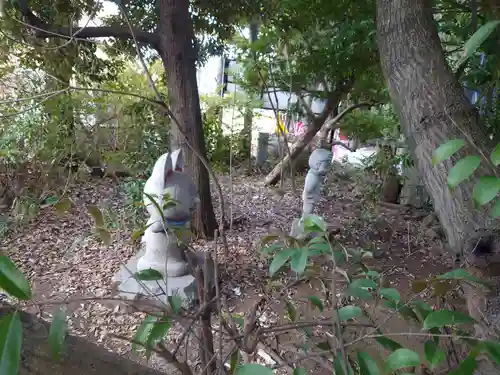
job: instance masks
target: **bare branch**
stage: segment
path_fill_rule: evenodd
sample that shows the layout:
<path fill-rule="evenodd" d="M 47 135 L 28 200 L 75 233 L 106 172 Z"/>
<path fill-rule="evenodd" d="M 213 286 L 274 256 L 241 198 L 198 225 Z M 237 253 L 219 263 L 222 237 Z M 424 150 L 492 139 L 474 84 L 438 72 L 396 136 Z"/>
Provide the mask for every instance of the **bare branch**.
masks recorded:
<path fill-rule="evenodd" d="M 69 27 L 54 27 L 44 22 L 31 11 L 27 0 L 19 0 L 17 3 L 20 11 L 31 28 L 35 30 L 34 36 L 38 38 L 53 38 L 57 37 L 73 39 L 75 35 L 82 39 L 95 38 L 112 37 L 123 40 L 136 38 L 139 42 L 147 44 L 158 50 L 159 38 L 157 34 L 147 32 L 134 28 L 125 27 L 117 25 L 109 26 L 73 28 Z"/>
<path fill-rule="evenodd" d="M 364 102 L 356 104 L 350 106 L 343 111 L 332 119 L 326 122 L 323 126 L 328 130 L 335 124 L 337 123 L 344 117 L 349 113 L 355 109 L 363 107 L 371 107 L 375 105 L 377 103 L 367 102 Z"/>

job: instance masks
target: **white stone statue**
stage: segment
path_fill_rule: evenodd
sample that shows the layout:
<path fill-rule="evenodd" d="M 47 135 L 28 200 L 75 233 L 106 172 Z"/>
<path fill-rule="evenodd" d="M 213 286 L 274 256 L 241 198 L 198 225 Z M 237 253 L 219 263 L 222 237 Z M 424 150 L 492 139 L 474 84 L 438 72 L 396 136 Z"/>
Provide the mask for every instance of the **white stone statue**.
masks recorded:
<path fill-rule="evenodd" d="M 143 201 L 150 216 L 147 222 L 147 227 L 141 240 L 141 249 L 113 278 L 116 293 L 126 299 L 138 300 L 153 297 L 167 303 L 168 296 L 177 295 L 189 302 L 195 299 L 194 277 L 190 274 L 186 260 L 184 245 L 190 240 L 190 226 L 190 221 L 199 201 L 195 185 L 188 175 L 184 171 L 184 160 L 182 150 L 179 149 L 161 156 L 155 164 L 152 174 L 145 184 Z M 148 280 L 138 281 L 133 274 L 149 269 L 156 270 L 163 276 L 163 280 Z M 151 196 L 157 204 L 151 201 L 147 195 Z M 158 207 L 163 211 L 159 212 Z"/>
<path fill-rule="evenodd" d="M 321 186 L 330 166 L 333 155 L 331 151 L 323 148 L 316 148 L 311 154 L 309 158 L 309 166 L 310 168 L 306 176 L 304 186 L 303 195 L 302 193 L 303 205 L 302 216 L 313 213 L 314 206 L 317 202 L 320 196 Z"/>
<path fill-rule="evenodd" d="M 301 218 L 293 221 L 290 235 L 297 238 L 304 238 L 306 235 L 304 231 L 303 222 L 305 215 L 312 214 L 316 203 L 319 199 L 321 190 L 321 186 L 331 164 L 333 155 L 331 151 L 325 148 L 316 148 L 311 154 L 309 158 L 309 169 L 305 179 L 304 187 L 302 195 L 303 205 Z"/>
<path fill-rule="evenodd" d="M 186 275 L 188 271 L 187 263 L 184 259 L 180 243 L 187 243 L 190 239 L 188 230 L 173 232 L 171 228 L 180 228 L 189 229 L 191 218 L 199 202 L 195 186 L 190 177 L 184 173 L 184 161 L 182 150 L 179 149 L 171 153 L 163 154 L 156 162 L 151 176 L 147 181 L 144 188 L 144 203 L 150 216 L 147 222 L 147 227 L 141 241 L 145 251 L 144 255 L 138 260 L 137 271 L 152 269 L 159 271 L 165 277 L 176 277 Z M 147 194 L 156 200 L 157 206 L 145 195 Z M 164 206 L 169 199 L 174 202 Z M 158 207 L 163 208 L 163 213 L 158 212 Z M 177 238 L 182 233 L 181 238 Z M 162 219 L 162 213 L 165 221 Z"/>

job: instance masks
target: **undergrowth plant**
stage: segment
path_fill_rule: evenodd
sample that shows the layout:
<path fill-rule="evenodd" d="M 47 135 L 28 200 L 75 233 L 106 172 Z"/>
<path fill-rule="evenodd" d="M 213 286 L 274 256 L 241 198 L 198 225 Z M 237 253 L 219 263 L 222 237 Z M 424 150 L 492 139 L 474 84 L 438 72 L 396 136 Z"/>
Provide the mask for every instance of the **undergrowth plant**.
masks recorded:
<path fill-rule="evenodd" d="M 452 189 L 472 177 L 475 171 L 480 167 L 481 163 L 486 163 L 492 166 L 493 172 L 500 163 L 500 144 L 497 144 L 490 155 L 468 155 L 458 161 L 449 172 L 447 179 L 448 186 Z M 492 204 L 490 211 L 493 218 L 500 217 L 500 201 L 497 197 L 500 190 L 500 179 L 496 174 L 492 176 L 482 176 L 478 178 L 473 190 L 472 197 L 474 202 L 479 206 L 484 206 L 491 202 Z M 453 139 L 446 142 L 436 149 L 433 154 L 432 161 L 434 166 L 448 159 L 455 154 L 466 145 L 466 141 L 462 139 Z"/>
<path fill-rule="evenodd" d="M 302 359 L 323 358 L 336 374 L 360 374 L 364 375 L 414 373 L 421 368 L 428 374 L 472 374 L 476 366 L 476 358 L 483 354 L 500 364 L 500 342 L 479 340 L 473 336 L 471 326 L 476 322 L 468 314 L 448 308 L 445 302 L 438 309 L 419 297 L 425 292 L 432 292 L 432 297 L 442 302 L 461 282 L 487 288 L 487 283 L 462 269 L 458 269 L 424 280 L 416 280 L 412 286 L 415 295 L 410 298 L 403 298 L 397 288 L 388 286 L 383 275 L 370 267 L 371 253 L 362 249 L 345 248 L 330 239 L 326 223 L 320 216 L 308 215 L 304 219 L 305 238 L 295 238 L 283 234 L 266 236 L 262 241 L 262 253 L 270 259 L 269 276 L 275 278 L 283 273 L 292 273 L 291 279 L 279 292 L 263 297 L 244 318 L 231 313 L 222 302 L 216 308 L 211 304 L 201 304 L 198 311 L 190 315 L 183 307 L 180 297 L 172 296 L 162 313 L 149 313 L 136 332 L 133 349 L 144 352 L 147 358 L 154 352 L 171 362 L 185 375 L 192 375 L 195 371 L 177 357 L 177 350 L 168 350 L 166 343 L 173 321 L 181 317 L 197 321 L 212 306 L 222 326 L 234 344 L 228 352 L 216 352 L 213 335 L 209 335 L 213 358 L 220 358 L 215 363 L 226 367 L 227 373 L 235 375 L 272 375 L 273 369 L 262 364 L 244 362 L 242 353 L 255 354 L 258 342 L 267 343 L 272 335 L 287 331 L 297 331 L 303 338 L 296 345 L 303 355 Z M 22 339 L 22 326 L 19 314 L 16 308 L 0 320 L 0 373 L 18 374 Z M 29 301 L 33 295 L 30 283 L 6 255 L 0 257 L 0 287 L 12 297 L 22 301 Z M 413 335 L 425 338 L 423 354 L 404 346 L 397 337 L 402 335 L 411 336 L 412 332 L 388 332 L 382 324 L 377 324 L 373 315 L 375 309 L 384 309 L 388 321 L 398 315 L 421 330 Z M 332 317 L 306 321 L 297 307 L 302 301 L 286 293 L 292 286 L 313 280 L 319 280 L 323 288 L 316 294 L 307 296 L 307 302 L 325 316 L 330 316 L 325 309 L 332 309 Z M 63 308 L 54 314 L 48 338 L 55 361 L 62 358 L 67 325 Z M 259 322 L 259 317 L 275 299 L 284 299 L 287 322 L 264 327 Z M 135 274 L 138 280 L 149 281 L 162 279 L 162 275 L 152 269 Z M 97 206 L 88 206 L 100 234 L 105 220 Z M 451 351 L 456 345 L 467 349 L 468 357 L 459 362 L 450 359 Z M 293 368 L 294 375 L 308 374 L 301 361 L 286 364 Z M 389 354 L 385 357 L 375 356 L 370 348 L 377 344 Z M 202 326 L 210 327 L 210 319 L 199 321 Z M 220 294 L 211 300 L 224 299 Z M 327 271 L 318 265 L 329 265 Z M 198 294 L 207 292 L 199 287 Z M 186 331 L 188 335 L 192 325 Z"/>
<path fill-rule="evenodd" d="M 124 211 L 129 222 L 134 229 L 137 228 L 142 227 L 146 219 L 145 209 L 142 203 L 143 199 L 143 191 L 146 180 L 133 178 L 128 178 L 121 182 L 118 190 L 123 194 L 125 198 Z"/>

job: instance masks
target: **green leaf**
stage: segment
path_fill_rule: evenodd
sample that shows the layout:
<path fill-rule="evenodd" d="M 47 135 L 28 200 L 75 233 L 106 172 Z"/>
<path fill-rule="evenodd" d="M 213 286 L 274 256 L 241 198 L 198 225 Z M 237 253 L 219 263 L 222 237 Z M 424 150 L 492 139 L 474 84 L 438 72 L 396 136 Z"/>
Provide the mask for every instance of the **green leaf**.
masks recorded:
<path fill-rule="evenodd" d="M 10 259 L 7 255 L 0 255 L 0 288 L 2 289 L 10 295 L 21 300 L 28 300 L 32 298 L 32 291 L 30 285 L 28 281 L 23 274 L 17 267 Z"/>
<path fill-rule="evenodd" d="M 247 364 L 239 366 L 237 368 L 235 372 L 235 375 L 273 375 L 273 371 L 269 368 L 259 364 L 251 363 L 252 364 Z"/>
<path fill-rule="evenodd" d="M 234 374 L 237 367 L 239 363 L 239 350 L 235 350 L 231 356 L 230 361 L 230 368 L 229 373 L 230 375 Z"/>
<path fill-rule="evenodd" d="M 101 211 L 99 207 L 95 205 L 87 205 L 87 210 L 94 220 L 96 226 L 99 227 L 104 227 L 104 219 Z"/>
<path fill-rule="evenodd" d="M 151 205 L 152 203 L 157 212 L 161 217 L 162 221 L 162 224 L 165 223 L 165 219 L 164 212 L 161 208 L 156 199 L 151 195 L 147 193 L 144 193 L 144 194 L 149 200 Z M 167 199 L 168 200 L 166 196 L 164 196 L 163 199 Z"/>
<path fill-rule="evenodd" d="M 163 278 L 162 274 L 158 271 L 150 268 L 150 269 L 143 270 L 135 273 L 135 275 L 134 275 L 137 280 L 146 281 L 162 280 Z"/>
<path fill-rule="evenodd" d="M 280 251 L 275 254 L 273 259 L 269 267 L 269 273 L 271 277 L 285 264 L 293 253 L 294 253 L 295 249 L 285 249 L 281 251 Z"/>
<path fill-rule="evenodd" d="M 295 368 L 293 371 L 293 375 L 307 375 L 307 371 L 303 368 Z"/>
<path fill-rule="evenodd" d="M 286 301 L 286 306 L 287 314 L 290 320 L 290 321 L 295 322 L 297 319 L 297 311 L 295 307 L 290 301 Z"/>
<path fill-rule="evenodd" d="M 54 359 L 59 360 L 62 349 L 66 335 L 67 329 L 66 312 L 63 308 L 59 308 L 53 315 L 52 321 L 50 327 L 48 341 L 51 351 L 52 355 Z"/>
<path fill-rule="evenodd" d="M 376 336 L 375 339 L 381 346 L 393 352 L 403 347 L 402 346 L 397 342 L 387 337 L 383 336 L 382 332 L 380 330 L 376 330 L 377 334 L 381 336 Z"/>
<path fill-rule="evenodd" d="M 347 294 L 355 297 L 362 298 L 371 298 L 371 291 L 376 289 L 376 282 L 371 279 L 361 278 L 363 279 L 356 279 L 351 282 L 348 287 L 346 291 Z"/>
<path fill-rule="evenodd" d="M 305 232 L 326 232 L 328 226 L 324 219 L 317 215 L 309 214 L 304 217 L 303 225 L 304 223 L 304 228 Z"/>
<path fill-rule="evenodd" d="M 409 349 L 404 348 L 400 348 L 395 351 L 388 356 L 387 361 L 387 367 L 388 371 L 392 371 L 407 367 L 419 366 L 421 362 L 418 353 L 415 352 Z"/>
<path fill-rule="evenodd" d="M 346 365 L 344 358 L 343 359 L 340 355 L 335 358 L 334 364 L 335 374 L 337 375 L 354 375 L 353 369 L 352 368 L 348 362 Z M 347 374 L 345 373 L 344 369 L 348 370 L 347 371 Z"/>
<path fill-rule="evenodd" d="M 446 357 L 446 353 L 442 350 L 434 340 L 427 340 L 424 344 L 424 355 L 425 359 L 429 364 L 431 369 L 433 369 L 439 365 Z"/>
<path fill-rule="evenodd" d="M 491 214 L 493 218 L 497 218 L 500 217 L 500 199 L 497 199 L 495 203 L 492 208 L 491 213 Z"/>
<path fill-rule="evenodd" d="M 376 361 L 371 358 L 369 354 L 363 351 L 359 351 L 357 354 L 359 367 L 360 367 L 360 375 L 376 375 L 380 374 L 379 368 L 378 367 Z"/>
<path fill-rule="evenodd" d="M 498 144 L 497 144 L 495 148 L 492 152 L 490 158 L 495 167 L 499 165 L 500 165 L 500 143 Z"/>
<path fill-rule="evenodd" d="M 424 320 L 423 328 L 427 330 L 436 327 L 441 327 L 451 325 L 464 324 L 469 323 L 473 323 L 476 321 L 468 315 L 464 313 L 458 311 L 446 310 L 439 310 L 431 312 Z"/>
<path fill-rule="evenodd" d="M 169 330 L 172 325 L 171 319 L 167 316 L 162 316 L 158 321 L 154 323 L 149 335 L 147 338 L 147 347 L 154 348 L 167 334 Z"/>
<path fill-rule="evenodd" d="M 500 23 L 500 21 L 489 21 L 480 27 L 467 41 L 464 46 L 464 50 L 462 55 L 457 64 L 459 68 L 475 53 L 482 44 L 492 33 L 495 29 Z"/>
<path fill-rule="evenodd" d="M 474 276 L 465 270 L 461 268 L 459 268 L 445 273 L 436 277 L 437 279 L 460 280 L 465 280 L 474 283 L 482 285 L 486 285 L 490 284 L 487 281 Z"/>
<path fill-rule="evenodd" d="M 132 234 L 131 238 L 133 242 L 135 242 L 141 238 L 148 227 L 152 225 L 154 223 L 151 223 L 139 229 L 135 230 Z"/>
<path fill-rule="evenodd" d="M 297 273 L 299 275 L 300 275 L 304 272 L 307 265 L 308 257 L 308 249 L 306 248 L 301 248 L 296 250 L 291 257 L 291 269 Z"/>
<path fill-rule="evenodd" d="M 382 276 L 381 275 L 379 272 L 373 270 L 369 270 L 369 271 L 361 273 L 359 274 L 361 275 L 369 277 L 369 278 L 378 279 Z"/>
<path fill-rule="evenodd" d="M 482 341 L 480 345 L 483 350 L 487 353 L 490 358 L 498 364 L 500 365 L 500 343 L 491 341 Z"/>
<path fill-rule="evenodd" d="M 19 374 L 19 367 L 21 359 L 22 335 L 22 324 L 18 312 L 13 312 L 3 317 L 0 323 L 0 374 L 11 375 Z"/>
<path fill-rule="evenodd" d="M 96 230 L 102 242 L 106 245 L 110 245 L 111 241 L 111 236 L 109 232 L 109 231 L 104 228 L 96 228 Z"/>
<path fill-rule="evenodd" d="M 430 313 L 433 311 L 431 307 L 426 303 L 422 301 L 413 301 L 411 304 L 414 309 L 416 314 L 419 318 L 419 320 L 423 322 L 428 315 Z"/>
<path fill-rule="evenodd" d="M 44 203 L 43 206 L 44 207 L 55 205 L 58 201 L 58 198 L 56 196 L 52 196 L 47 198 L 46 198 Z"/>
<path fill-rule="evenodd" d="M 454 370 L 449 372 L 448 375 L 473 375 L 477 366 L 476 357 L 477 353 L 470 353 L 468 357 L 460 363 L 459 367 Z"/>
<path fill-rule="evenodd" d="M 352 305 L 348 305 L 350 306 L 345 306 L 338 309 L 339 319 L 341 321 L 352 319 L 361 315 L 362 315 L 362 311 L 360 307 Z"/>
<path fill-rule="evenodd" d="M 455 165 L 449 172 L 447 182 L 450 187 L 454 188 L 460 183 L 468 179 L 479 166 L 481 161 L 480 157 L 476 155 L 472 155 L 464 158 L 458 161 Z"/>
<path fill-rule="evenodd" d="M 177 314 L 181 311 L 182 307 L 182 299 L 179 295 L 168 296 L 168 300 L 173 312 L 176 314 Z"/>
<path fill-rule="evenodd" d="M 136 352 L 139 350 L 144 349 L 144 347 L 147 347 L 148 338 L 154 326 L 158 319 L 158 317 L 153 315 L 147 315 L 139 327 L 136 333 L 135 338 L 135 342 L 132 346 L 132 351 Z"/>
<path fill-rule="evenodd" d="M 266 235 L 268 236 L 264 236 L 261 240 L 261 247 L 264 247 L 270 243 L 275 241 L 276 240 L 280 238 L 280 236 L 278 235 Z"/>
<path fill-rule="evenodd" d="M 432 158 L 432 165 L 435 166 L 440 163 L 446 160 L 458 151 L 465 145 L 465 141 L 462 139 L 453 139 L 455 140 L 450 140 L 438 147 L 434 152 Z"/>
<path fill-rule="evenodd" d="M 284 245 L 280 243 L 275 243 L 277 244 L 274 244 L 261 248 L 261 252 L 264 254 L 269 254 L 275 252 L 277 252 L 283 250 Z"/>
<path fill-rule="evenodd" d="M 480 205 L 484 205 L 486 204 L 495 198 L 500 190 L 500 179 L 494 176 L 484 176 L 479 178 L 479 180 L 474 187 L 473 192 L 473 199 Z"/>
<path fill-rule="evenodd" d="M 382 288 L 378 291 L 380 296 L 388 300 L 390 300 L 397 303 L 398 302 L 400 301 L 401 297 L 399 291 L 393 288 Z"/>
<path fill-rule="evenodd" d="M 59 215 L 63 214 L 67 212 L 71 209 L 72 203 L 70 199 L 66 198 L 65 198 L 54 204 L 54 207 Z"/>
<path fill-rule="evenodd" d="M 316 296 L 309 296 L 308 298 L 313 306 L 317 307 L 320 312 L 323 312 L 324 310 L 324 305 L 322 301 Z"/>

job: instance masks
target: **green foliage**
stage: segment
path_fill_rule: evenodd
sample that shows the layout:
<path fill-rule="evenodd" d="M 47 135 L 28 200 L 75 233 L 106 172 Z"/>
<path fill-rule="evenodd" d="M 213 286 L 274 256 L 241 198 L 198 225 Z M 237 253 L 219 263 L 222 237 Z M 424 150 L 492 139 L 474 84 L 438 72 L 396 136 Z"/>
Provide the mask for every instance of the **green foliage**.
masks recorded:
<path fill-rule="evenodd" d="M 476 366 L 476 356 L 481 350 L 493 360 L 497 360 L 500 343 L 489 344 L 489 341 L 469 340 L 471 336 L 468 330 L 476 322 L 468 315 L 458 311 L 432 308 L 416 295 L 405 301 L 397 289 L 384 287 L 384 282 L 381 274 L 370 269 L 366 260 L 370 258 L 370 253 L 336 246 L 329 238 L 324 222 L 320 216 L 310 215 L 303 221 L 304 233 L 313 233 L 314 237 L 298 238 L 282 235 L 268 236 L 262 239 L 262 253 L 271 258 L 269 269 L 271 275 L 288 264 L 292 268 L 291 257 L 300 252 L 305 253 L 307 258 L 304 274 L 309 280 L 314 277 L 323 280 L 321 275 L 313 271 L 316 257 L 327 257 L 333 262 L 336 272 L 344 277 L 347 287 L 336 300 L 335 308 L 339 323 L 354 322 L 363 322 L 376 305 L 387 309 L 389 314 L 399 314 L 402 318 L 419 326 L 430 335 L 425 343 L 423 357 L 417 352 L 404 346 L 390 338 L 390 332 L 385 333 L 378 327 L 371 329 L 370 336 L 374 336 L 377 343 L 391 353 L 386 358 L 375 361 L 368 353 L 358 349 L 352 349 L 346 356 L 331 349 L 328 344 L 315 345 L 306 340 L 300 344 L 312 356 L 316 349 L 331 350 L 336 373 L 347 374 L 382 374 L 416 367 L 422 365 L 431 370 L 436 369 L 446 358 L 446 343 L 438 338 L 442 329 L 456 341 L 461 343 L 470 353 L 466 360 L 459 365 L 462 370 L 456 373 L 465 374 L 471 368 Z M 486 282 L 473 276 L 463 269 L 456 269 L 444 274 L 424 280 L 416 280 L 413 284 L 413 291 L 418 294 L 424 290 L 431 290 L 435 297 L 442 299 L 462 281 L 486 287 Z M 294 306 L 293 301 L 287 300 L 287 316 L 294 322 L 301 322 L 300 314 Z M 315 307 L 322 309 L 324 296 L 320 294 L 307 297 Z M 357 269 L 352 275 L 343 269 Z M 339 341 L 339 330 L 335 330 Z M 255 373 L 261 370 L 255 367 Z M 341 327 L 340 335 L 344 332 Z"/>
<path fill-rule="evenodd" d="M 213 167 L 224 172 L 228 172 L 231 158 L 233 166 L 237 165 L 244 161 L 247 156 L 247 152 L 245 149 L 245 141 L 249 135 L 243 133 L 239 128 L 233 130 L 231 125 L 225 124 L 222 120 L 222 111 L 235 114 L 231 120 L 235 122 L 242 116 L 247 108 L 252 109 L 260 103 L 257 101 L 249 100 L 245 97 L 238 95 L 227 96 L 223 98 L 216 95 L 207 95 L 201 97 L 203 112 L 203 125 L 207 155 Z"/>
<path fill-rule="evenodd" d="M 491 21 L 484 24 L 468 39 L 463 48 L 464 49 L 463 54 L 457 64 L 459 68 L 476 52 L 484 41 L 494 32 L 498 25 L 500 25 L 500 21 Z"/>
<path fill-rule="evenodd" d="M 236 368 L 235 375 L 272 375 L 273 371 L 270 369 L 262 365 L 258 364 L 250 363 L 252 364 L 248 364 L 242 365 Z"/>
<path fill-rule="evenodd" d="M 450 188 L 455 188 L 456 186 L 472 177 L 475 171 L 480 167 L 481 163 L 485 164 L 492 169 L 496 168 L 498 160 L 498 144 L 487 159 L 474 155 L 470 155 L 460 159 L 456 163 L 449 171 L 447 181 Z M 491 208 L 491 215 L 495 218 L 500 216 L 500 200 L 496 199 L 500 190 L 500 178 L 496 176 L 480 176 L 475 183 L 472 196 L 475 203 L 480 206 L 484 206 L 495 200 L 495 202 Z M 434 151 L 432 159 L 434 165 L 447 161 L 452 156 L 465 146 L 466 141 L 459 139 L 450 140 L 441 145 Z"/>
<path fill-rule="evenodd" d="M 59 361 L 67 331 L 66 312 L 63 308 L 58 308 L 53 316 L 48 337 L 48 342 L 51 350 L 52 356 Z"/>
<path fill-rule="evenodd" d="M 363 142 L 371 139 L 384 138 L 398 138 L 400 133 L 399 126 L 399 122 L 391 107 L 384 108 L 383 107 L 379 110 L 366 110 L 356 109 L 345 116 L 342 120 L 342 131 L 346 136 L 356 138 Z"/>
<path fill-rule="evenodd" d="M 135 229 L 136 228 L 141 227 L 146 220 L 145 210 L 142 203 L 143 199 L 143 192 L 146 179 L 127 178 L 122 181 L 119 186 L 119 190 L 125 198 L 124 207 L 125 215 L 131 227 Z M 149 172 L 145 172 L 145 174 L 150 174 Z"/>
<path fill-rule="evenodd" d="M 18 374 L 21 357 L 22 335 L 22 325 L 19 314 L 17 311 L 5 315 L 0 322 L 0 374 Z"/>
<path fill-rule="evenodd" d="M 7 255 L 0 255 L 0 288 L 4 290 L 12 296 L 21 300 L 29 300 L 32 296 L 32 292 L 29 283 L 22 273 L 17 267 L 10 259 Z"/>

